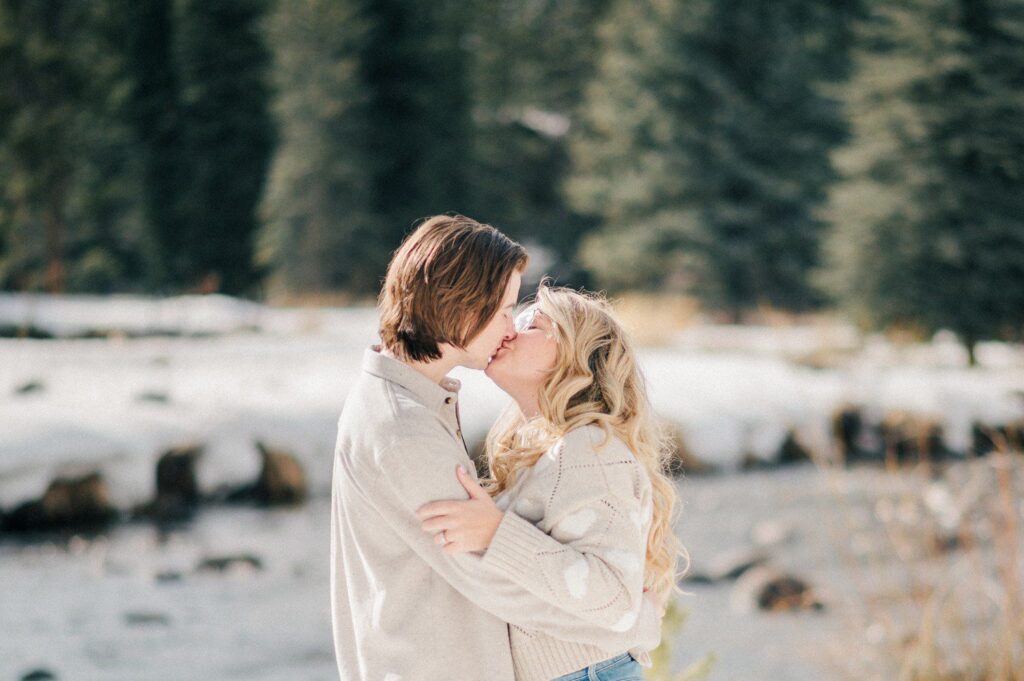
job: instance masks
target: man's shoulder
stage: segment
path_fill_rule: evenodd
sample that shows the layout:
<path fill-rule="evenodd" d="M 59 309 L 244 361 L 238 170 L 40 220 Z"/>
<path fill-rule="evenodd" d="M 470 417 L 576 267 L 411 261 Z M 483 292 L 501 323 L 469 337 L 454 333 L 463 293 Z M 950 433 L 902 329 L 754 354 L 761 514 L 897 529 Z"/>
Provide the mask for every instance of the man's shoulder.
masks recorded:
<path fill-rule="evenodd" d="M 428 422 L 439 422 L 439 415 L 417 399 L 413 393 L 399 384 L 365 372 L 354 384 L 345 399 L 343 413 L 349 413 L 369 422 L 377 421 L 388 423 L 421 425 Z"/>
<path fill-rule="evenodd" d="M 376 449 L 382 449 L 416 440 L 447 434 L 440 415 L 415 398 L 412 393 L 400 385 L 374 375 L 364 373 L 352 387 L 346 398 L 339 421 L 339 435 L 359 436 L 358 441 L 369 444 L 373 443 Z"/>

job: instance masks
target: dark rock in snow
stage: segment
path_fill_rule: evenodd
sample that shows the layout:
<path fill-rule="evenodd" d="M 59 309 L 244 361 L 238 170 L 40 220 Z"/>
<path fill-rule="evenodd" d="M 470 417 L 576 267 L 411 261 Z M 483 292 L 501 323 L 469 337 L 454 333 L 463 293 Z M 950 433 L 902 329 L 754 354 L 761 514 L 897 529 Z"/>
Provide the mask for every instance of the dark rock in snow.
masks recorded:
<path fill-rule="evenodd" d="M 139 402 L 147 402 L 157 404 L 168 404 L 170 401 L 170 397 L 165 392 L 153 391 L 146 391 L 137 395 L 135 399 Z"/>
<path fill-rule="evenodd" d="M 203 445 L 191 444 L 174 448 L 162 454 L 156 465 L 156 495 L 152 501 L 135 509 L 135 515 L 152 518 L 161 521 L 169 521 L 186 520 L 193 515 L 200 501 L 200 495 L 195 471 L 196 461 L 203 451 Z"/>
<path fill-rule="evenodd" d="M 754 455 L 753 453 L 748 452 L 743 455 L 740 461 L 739 468 L 743 471 L 770 470 L 777 468 L 777 462 Z"/>
<path fill-rule="evenodd" d="M 880 425 L 880 432 L 885 446 L 886 458 L 893 457 L 897 463 L 912 462 L 939 461 L 949 457 L 951 453 L 943 439 L 942 425 L 932 418 L 897 410 L 889 412 L 883 419 Z"/>
<path fill-rule="evenodd" d="M 31 339 L 40 340 L 47 340 L 55 338 L 54 334 L 45 329 L 31 325 L 19 325 L 8 323 L 0 324 L 0 337 L 5 338 Z"/>
<path fill-rule="evenodd" d="M 183 580 L 183 576 L 181 572 L 175 571 L 163 571 L 155 574 L 155 580 L 159 583 L 176 583 Z"/>
<path fill-rule="evenodd" d="M 196 568 L 196 572 L 218 572 L 222 573 L 236 570 L 237 569 L 258 571 L 263 569 L 263 564 L 260 558 L 250 554 L 240 554 L 234 555 L 211 557 L 203 559 Z"/>
<path fill-rule="evenodd" d="M 300 503 L 305 500 L 307 492 L 305 475 L 301 464 L 290 454 L 280 450 L 271 449 L 261 442 L 256 442 L 262 458 L 262 468 L 257 479 L 253 484 L 244 486 L 228 493 L 226 500 L 230 502 L 253 502 L 261 506 L 291 505 Z"/>
<path fill-rule="evenodd" d="M 981 456 L 1005 448 L 1011 451 L 1024 451 L 1024 419 L 1005 424 L 997 425 L 991 425 L 976 421 L 972 425 L 972 449 L 975 455 Z"/>
<path fill-rule="evenodd" d="M 30 380 L 16 387 L 14 391 L 16 395 L 27 395 L 42 392 L 45 388 L 45 384 L 39 380 Z"/>
<path fill-rule="evenodd" d="M 39 668 L 31 671 L 25 674 L 21 677 L 21 681 L 55 681 L 58 677 L 52 672 L 46 669 Z"/>
<path fill-rule="evenodd" d="M 793 430 L 789 430 L 780 448 L 776 458 L 779 463 L 784 465 L 797 463 L 810 462 L 814 460 L 809 451 L 799 440 Z"/>
<path fill-rule="evenodd" d="M 170 619 L 166 614 L 157 612 L 128 612 L 124 614 L 125 623 L 130 626 L 139 626 L 160 625 L 165 626 L 170 624 Z"/>
<path fill-rule="evenodd" d="M 97 471 L 80 477 L 61 477 L 51 482 L 41 499 L 23 503 L 4 516 L 2 520 L 2 531 L 14 533 L 26 533 L 71 530 L 85 531 L 102 529 L 116 519 L 118 513 L 111 504 L 105 482 Z"/>
<path fill-rule="evenodd" d="M 844 405 L 832 414 L 832 437 L 839 461 L 847 465 L 859 461 L 870 461 L 879 462 L 884 458 L 883 443 L 876 429 L 868 427 L 862 411 L 859 407 L 851 405 Z"/>
<path fill-rule="evenodd" d="M 756 609 L 764 611 L 803 610 L 810 609 L 819 610 L 825 607 L 816 598 L 810 586 L 803 580 L 768 566 L 760 566 L 746 572 L 736 583 L 730 596 L 730 601 L 733 608 L 740 611 L 748 612 Z"/>
<path fill-rule="evenodd" d="M 715 580 L 735 580 L 747 571 L 768 561 L 771 557 L 761 550 L 743 547 L 725 552 L 718 555 L 712 560 L 707 571 L 708 575 Z"/>

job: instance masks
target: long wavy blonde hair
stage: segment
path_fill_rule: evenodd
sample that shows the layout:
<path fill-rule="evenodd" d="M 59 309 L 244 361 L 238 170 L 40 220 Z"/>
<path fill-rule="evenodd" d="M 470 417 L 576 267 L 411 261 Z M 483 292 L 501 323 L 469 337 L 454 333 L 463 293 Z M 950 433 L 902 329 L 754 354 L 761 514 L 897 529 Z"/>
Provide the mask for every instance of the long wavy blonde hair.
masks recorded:
<path fill-rule="evenodd" d="M 614 433 L 628 446 L 647 473 L 652 484 L 653 517 L 646 548 L 645 584 L 664 604 L 673 592 L 679 592 L 677 558 L 681 556 L 688 565 L 687 553 L 671 528 L 677 501 L 675 485 L 666 472 L 673 453 L 670 436 L 653 415 L 632 342 L 604 296 L 540 284 L 535 303 L 551 321 L 558 347 L 555 365 L 539 393 L 539 415 L 528 420 L 514 401 L 490 429 L 485 445 L 490 477 L 481 482 L 492 497 L 512 486 L 518 472 L 533 466 L 550 447 L 572 430 L 592 423 L 604 429 L 607 438 Z"/>

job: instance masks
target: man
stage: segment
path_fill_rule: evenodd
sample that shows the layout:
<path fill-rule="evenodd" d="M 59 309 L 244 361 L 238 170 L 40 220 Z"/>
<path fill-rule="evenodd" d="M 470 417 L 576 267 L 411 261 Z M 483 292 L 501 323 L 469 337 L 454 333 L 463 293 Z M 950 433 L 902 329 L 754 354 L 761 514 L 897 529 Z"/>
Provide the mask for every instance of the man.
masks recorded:
<path fill-rule="evenodd" d="M 457 365 L 482 370 L 501 346 L 516 335 L 511 321 L 528 255 L 522 247 L 491 227 L 462 216 L 436 216 L 425 221 L 406 240 L 392 258 L 379 302 L 381 344 L 365 352 L 362 373 L 350 390 L 339 423 L 332 488 L 331 589 L 335 649 L 342 681 L 514 681 L 507 622 L 539 630 L 561 639 L 599 646 L 618 635 L 584 620 L 580 615 L 556 608 L 484 564 L 479 553 L 447 553 L 421 529 L 416 510 L 431 501 L 469 497 L 454 473 L 459 465 L 476 475 L 460 429 L 457 398 L 461 385 L 446 374 Z M 639 637 L 657 636 L 660 623 L 652 605 L 646 602 L 636 629 Z"/>

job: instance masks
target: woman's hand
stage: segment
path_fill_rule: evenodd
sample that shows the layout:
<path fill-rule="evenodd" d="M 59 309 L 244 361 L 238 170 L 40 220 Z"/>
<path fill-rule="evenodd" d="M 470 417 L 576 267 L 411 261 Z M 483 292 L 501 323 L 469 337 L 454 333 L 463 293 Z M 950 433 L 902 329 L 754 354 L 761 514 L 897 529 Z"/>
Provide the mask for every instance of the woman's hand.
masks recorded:
<path fill-rule="evenodd" d="M 504 514 L 496 505 L 490 496 L 463 467 L 459 466 L 456 471 L 457 478 L 469 494 L 470 500 L 451 500 L 431 502 L 420 507 L 415 514 L 422 521 L 421 528 L 426 532 L 435 533 L 435 542 L 443 545 L 443 551 L 450 554 L 473 551 L 484 550 L 488 547 L 503 518 Z"/>

